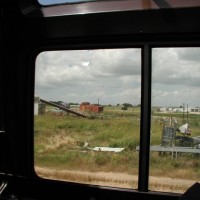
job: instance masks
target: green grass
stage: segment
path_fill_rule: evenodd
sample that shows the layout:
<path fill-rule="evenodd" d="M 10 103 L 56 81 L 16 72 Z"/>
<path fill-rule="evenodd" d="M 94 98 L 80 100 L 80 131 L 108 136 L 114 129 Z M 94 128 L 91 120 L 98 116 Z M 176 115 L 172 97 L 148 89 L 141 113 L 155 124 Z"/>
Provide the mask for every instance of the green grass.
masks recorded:
<path fill-rule="evenodd" d="M 138 152 L 134 149 L 139 145 L 140 125 L 140 108 L 131 108 L 127 111 L 123 111 L 118 107 L 109 106 L 104 108 L 104 113 L 96 114 L 94 119 L 83 118 L 71 115 L 55 116 L 49 114 L 35 117 L 35 135 L 34 139 L 35 143 L 35 165 L 42 167 L 47 167 L 59 169 L 81 170 L 115 172 L 123 172 L 137 174 L 139 161 Z M 164 156 L 160 156 L 155 152 L 151 152 L 150 169 L 150 174 L 156 176 L 164 176 L 176 178 L 196 179 L 197 181 L 200 177 L 200 159 L 192 155 L 180 155 L 177 160 L 168 154 Z M 161 141 L 162 131 L 161 119 L 164 117 L 171 117 L 176 118 L 179 124 L 182 124 L 182 114 L 163 114 L 154 112 L 152 117 L 151 132 L 151 145 L 160 145 Z M 83 144 L 88 143 L 90 148 L 98 146 L 115 147 L 122 147 L 126 149 L 120 153 L 104 152 L 96 152 L 85 148 Z M 192 130 L 192 136 L 200 135 L 200 116 L 190 114 L 188 120 L 190 123 Z"/>

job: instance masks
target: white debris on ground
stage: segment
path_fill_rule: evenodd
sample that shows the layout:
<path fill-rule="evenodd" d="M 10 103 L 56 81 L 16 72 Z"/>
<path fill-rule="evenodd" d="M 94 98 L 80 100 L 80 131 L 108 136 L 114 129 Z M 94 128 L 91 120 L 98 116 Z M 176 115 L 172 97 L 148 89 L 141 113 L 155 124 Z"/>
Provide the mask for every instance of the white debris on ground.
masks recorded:
<path fill-rule="evenodd" d="M 88 149 L 96 151 L 110 152 L 120 152 L 124 150 L 126 148 L 119 148 L 105 147 L 96 147 L 92 148 L 88 148 Z"/>

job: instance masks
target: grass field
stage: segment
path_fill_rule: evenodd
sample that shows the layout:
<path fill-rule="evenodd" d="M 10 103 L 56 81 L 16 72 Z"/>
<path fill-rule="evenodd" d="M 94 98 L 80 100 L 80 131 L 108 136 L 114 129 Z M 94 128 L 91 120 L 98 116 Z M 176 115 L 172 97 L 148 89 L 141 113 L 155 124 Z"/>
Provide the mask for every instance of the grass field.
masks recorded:
<path fill-rule="evenodd" d="M 127 111 L 122 111 L 119 106 L 107 106 L 102 113 L 93 115 L 94 119 L 82 118 L 70 114 L 56 115 L 48 114 L 41 116 L 35 116 L 35 135 L 34 139 L 35 145 L 35 166 L 55 170 L 71 170 L 79 172 L 83 171 L 96 172 L 122 173 L 129 174 L 130 176 L 138 174 L 138 153 L 135 149 L 139 145 L 140 123 L 140 107 L 129 108 Z M 156 152 L 152 152 L 150 162 L 150 176 L 194 180 L 200 180 L 200 158 L 190 154 L 179 155 L 177 159 L 171 157 L 170 155 L 160 156 Z M 182 114 L 164 114 L 153 112 L 152 118 L 151 137 L 151 145 L 160 145 L 161 141 L 162 127 L 161 122 L 164 117 L 171 117 L 176 118 L 179 123 L 183 124 Z M 200 115 L 191 115 L 190 113 L 188 120 L 192 130 L 192 136 L 200 135 L 200 122 L 199 124 Z M 93 148 L 97 146 L 100 147 L 122 147 L 126 149 L 119 153 L 107 152 L 96 152 L 88 149 L 87 147 Z M 135 183 L 131 183 L 132 188 Z"/>

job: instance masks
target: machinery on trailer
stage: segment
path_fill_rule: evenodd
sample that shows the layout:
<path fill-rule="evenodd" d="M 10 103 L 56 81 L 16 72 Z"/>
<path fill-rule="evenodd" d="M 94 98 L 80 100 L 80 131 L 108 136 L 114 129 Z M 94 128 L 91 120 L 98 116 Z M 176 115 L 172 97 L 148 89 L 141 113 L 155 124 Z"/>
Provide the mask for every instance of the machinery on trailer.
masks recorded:
<path fill-rule="evenodd" d="M 188 123 L 188 122 L 180 126 L 178 126 L 177 120 L 173 119 L 171 117 L 161 123 L 163 124 L 162 138 L 161 145 L 163 147 L 175 147 L 173 146 L 180 147 L 186 147 L 199 148 L 200 150 L 200 136 L 196 136 L 192 137 L 191 129 Z"/>

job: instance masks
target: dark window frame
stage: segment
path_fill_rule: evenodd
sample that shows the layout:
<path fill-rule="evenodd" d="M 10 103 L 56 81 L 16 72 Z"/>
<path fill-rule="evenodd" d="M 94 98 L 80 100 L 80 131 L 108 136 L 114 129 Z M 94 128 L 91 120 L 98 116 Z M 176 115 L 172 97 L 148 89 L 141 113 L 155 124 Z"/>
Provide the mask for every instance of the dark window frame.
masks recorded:
<path fill-rule="evenodd" d="M 179 43 L 173 42 L 152 42 L 136 44 L 134 43 L 122 42 L 121 44 L 117 44 L 117 42 L 113 42 L 109 45 L 106 43 L 100 43 L 91 41 L 91 44 L 79 43 L 78 47 L 71 45 L 64 45 L 58 46 L 55 49 L 54 46 L 47 47 L 43 47 L 40 52 L 52 50 L 76 50 L 95 49 L 104 48 L 108 49 L 117 48 L 136 48 L 141 49 L 141 112 L 140 135 L 140 147 L 139 158 L 138 189 L 139 192 L 149 192 L 149 172 L 150 164 L 149 166 L 150 156 L 150 144 L 151 114 L 151 87 L 152 81 L 151 83 L 152 71 L 152 49 L 155 48 L 177 47 L 181 48 L 192 47 L 200 47 L 200 42 L 199 44 L 195 42 L 191 41 L 185 42 L 177 42 Z M 164 194 L 164 192 L 154 191 L 155 193 Z M 172 192 L 171 195 L 181 195 Z M 135 191 L 134 189 L 130 189 L 130 191 Z M 119 191 L 124 189 L 118 188 Z"/>
<path fill-rule="evenodd" d="M 149 160 L 150 120 L 150 116 L 151 76 L 149 72 L 151 72 L 151 49 L 155 47 L 175 47 L 200 46 L 200 29 L 198 20 L 200 16 L 200 8 L 148 11 L 135 11 L 104 13 L 54 17 L 45 18 L 42 14 L 41 9 L 35 0 L 20 0 L 20 6 L 21 10 L 18 9 L 18 3 L 14 0 L 11 7 L 8 2 L 4 2 L 5 9 L 3 11 L 3 27 L 2 54 L 4 54 L 3 61 L 5 78 L 13 78 L 16 85 L 11 87 L 20 98 L 17 102 L 12 102 L 13 95 L 9 94 L 6 98 L 6 121 L 7 135 L 5 139 L 6 143 L 1 148 L 15 146 L 5 153 L 4 157 L 0 159 L 6 158 L 8 169 L 6 165 L 1 168 L 5 176 L 11 183 L 12 193 L 31 195 L 39 197 L 44 196 L 44 191 L 48 191 L 48 196 L 59 195 L 61 196 L 80 192 L 84 195 L 91 198 L 104 199 L 109 198 L 114 199 L 118 198 L 130 199 L 134 198 L 143 199 L 178 199 L 180 194 L 156 192 L 148 191 Z M 140 142 L 141 148 L 139 166 L 139 177 L 138 190 L 129 190 L 101 187 L 101 188 L 90 185 L 75 184 L 66 182 L 58 181 L 45 180 L 36 176 L 34 171 L 33 152 L 33 129 L 34 79 L 35 58 L 40 51 L 50 50 L 100 48 L 108 48 L 111 47 L 116 48 L 125 47 L 142 47 L 142 92 L 141 135 Z M 6 45 L 10 39 L 17 54 L 13 54 L 12 61 L 10 58 L 10 47 Z M 14 113 L 12 108 L 17 105 L 18 111 L 22 106 L 24 115 L 20 113 Z M 18 116 L 25 120 L 21 129 L 17 129 L 21 121 Z M 11 33 L 9 28 L 13 26 L 18 23 L 18 28 L 13 28 L 14 32 Z M 31 186 L 25 192 L 24 189 L 26 185 Z M 32 191 L 33 185 L 37 194 Z M 17 35 L 17 39 L 13 37 L 13 33 Z M 15 73 L 9 73 L 13 69 Z M 8 83 L 9 79 L 4 82 Z M 9 116 L 10 113 L 15 115 Z M 149 23 L 145 23 L 147 19 Z"/>

